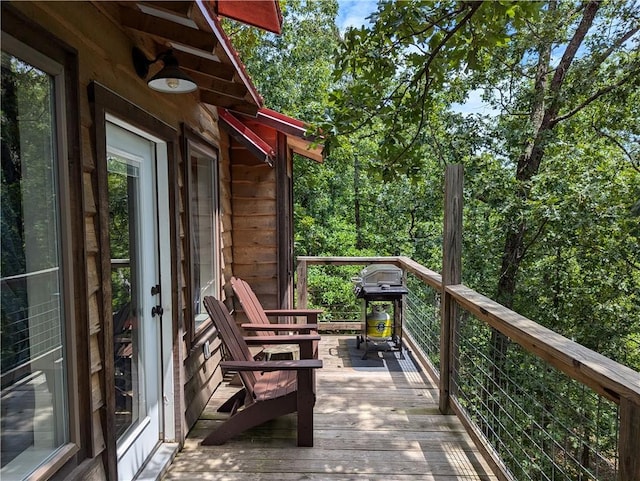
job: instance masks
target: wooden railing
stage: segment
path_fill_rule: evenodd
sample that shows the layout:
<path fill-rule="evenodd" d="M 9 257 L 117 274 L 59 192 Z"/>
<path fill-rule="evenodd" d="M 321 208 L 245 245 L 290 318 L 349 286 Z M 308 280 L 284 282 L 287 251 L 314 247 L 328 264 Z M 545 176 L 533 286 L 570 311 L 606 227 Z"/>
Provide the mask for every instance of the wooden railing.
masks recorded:
<path fill-rule="evenodd" d="M 460 283 L 448 285 L 439 274 L 426 268 L 406 257 L 297 257 L 297 305 L 301 308 L 307 307 L 307 268 L 312 265 L 325 265 L 336 266 L 384 263 L 396 265 L 419 279 L 428 287 L 439 293 L 441 322 L 440 339 L 440 367 L 439 371 L 440 409 L 444 414 L 453 411 L 458 414 L 494 466 L 502 470 L 502 479 L 511 479 L 495 452 L 481 435 L 482 431 L 476 427 L 455 395 L 460 384 L 457 375 L 458 330 L 456 325 L 464 312 L 520 346 L 522 350 L 562 373 L 618 406 L 617 454 L 616 479 L 620 481 L 640 481 L 640 373 L 633 370 L 564 337 L 507 308 Z M 547 479 L 567 479 L 551 477 Z"/>

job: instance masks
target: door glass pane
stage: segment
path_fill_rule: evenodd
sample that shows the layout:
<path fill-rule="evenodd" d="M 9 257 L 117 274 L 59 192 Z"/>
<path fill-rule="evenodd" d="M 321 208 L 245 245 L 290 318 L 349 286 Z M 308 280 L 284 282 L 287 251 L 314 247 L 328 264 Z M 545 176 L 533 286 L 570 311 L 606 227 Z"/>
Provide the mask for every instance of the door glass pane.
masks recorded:
<path fill-rule="evenodd" d="M 141 292 L 140 272 L 138 267 L 140 236 L 139 228 L 140 208 L 140 188 L 139 167 L 136 162 L 110 153 L 108 159 L 108 185 L 109 197 L 112 300 L 114 334 L 116 421 L 116 436 L 119 438 L 138 423 L 145 415 L 144 390 L 141 369 L 141 326 L 139 321 Z"/>
<path fill-rule="evenodd" d="M 54 77 L 15 57 L 2 52 L 2 96 L 1 223 L 1 407 L 1 461 L 0 480 L 23 479 L 69 440 L 67 411 L 66 366 L 63 335 L 65 320 L 62 302 L 62 283 L 59 197 L 57 175 Z"/>
<path fill-rule="evenodd" d="M 216 261 L 215 263 L 216 244 L 215 215 L 217 207 L 217 199 L 215 187 L 215 159 L 204 155 L 192 155 L 190 160 L 191 174 L 191 236 L 193 245 L 192 254 L 192 288 L 196 330 L 208 317 L 202 301 L 205 296 L 216 296 L 217 288 Z"/>

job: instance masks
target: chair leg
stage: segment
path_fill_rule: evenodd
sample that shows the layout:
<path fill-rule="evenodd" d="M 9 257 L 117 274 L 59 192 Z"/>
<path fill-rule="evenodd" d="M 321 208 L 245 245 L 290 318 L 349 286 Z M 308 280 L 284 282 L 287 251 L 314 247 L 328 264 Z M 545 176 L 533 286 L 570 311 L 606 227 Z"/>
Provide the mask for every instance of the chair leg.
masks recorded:
<path fill-rule="evenodd" d="M 230 413 L 233 415 L 244 403 L 246 396 L 246 391 L 243 387 L 233 395 L 219 407 L 217 411 L 220 412 Z"/>
<path fill-rule="evenodd" d="M 314 382 L 314 373 L 311 369 L 298 372 L 297 407 L 297 430 L 298 446 L 305 447 L 313 447 L 314 443 L 313 430 L 314 430 L 313 411 L 315 403 Z"/>
<path fill-rule="evenodd" d="M 295 392 L 283 397 L 254 403 L 237 412 L 229 418 L 220 426 L 212 432 L 202 441 L 201 445 L 220 445 L 237 435 L 247 430 L 270 420 L 296 411 L 296 393 Z"/>

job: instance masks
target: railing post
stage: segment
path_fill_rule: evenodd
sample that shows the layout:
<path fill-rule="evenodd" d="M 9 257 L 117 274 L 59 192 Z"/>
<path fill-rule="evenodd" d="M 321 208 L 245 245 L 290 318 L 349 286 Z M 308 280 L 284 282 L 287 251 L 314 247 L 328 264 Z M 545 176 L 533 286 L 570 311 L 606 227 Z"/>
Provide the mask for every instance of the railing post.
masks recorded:
<path fill-rule="evenodd" d="M 306 260 L 299 261 L 297 267 L 297 279 L 296 286 L 297 300 L 296 307 L 299 309 L 303 309 L 307 308 L 308 300 L 308 295 L 307 288 L 308 290 L 307 277 L 307 264 Z"/>
<path fill-rule="evenodd" d="M 454 382 L 452 378 L 455 373 L 456 354 L 455 349 L 455 334 L 457 330 L 457 310 L 455 300 L 446 291 L 446 286 L 461 283 L 461 271 L 463 192 L 463 166 L 459 164 L 447 165 L 445 177 L 444 222 L 443 249 L 442 287 L 440 354 L 439 410 L 444 414 L 450 412 L 450 396 Z"/>
<path fill-rule="evenodd" d="M 622 396 L 620 403 L 620 426 L 618 446 L 619 453 L 619 464 L 618 481 L 635 481 L 640 480 L 640 405 Z"/>

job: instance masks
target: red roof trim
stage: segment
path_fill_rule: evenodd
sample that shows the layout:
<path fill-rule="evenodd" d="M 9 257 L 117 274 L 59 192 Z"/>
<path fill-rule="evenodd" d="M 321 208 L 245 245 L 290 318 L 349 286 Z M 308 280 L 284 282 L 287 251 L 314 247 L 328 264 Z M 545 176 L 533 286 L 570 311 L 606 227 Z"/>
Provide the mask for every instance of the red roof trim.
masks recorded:
<path fill-rule="evenodd" d="M 271 146 L 226 109 L 218 108 L 219 118 L 232 136 L 250 150 L 254 155 L 270 165 L 274 165 L 275 153 Z"/>
<path fill-rule="evenodd" d="M 307 124 L 300 120 L 286 115 L 271 109 L 264 107 L 260 109 L 259 115 L 260 114 L 267 117 L 271 117 L 279 120 L 286 123 L 291 124 L 306 130 Z"/>
<path fill-rule="evenodd" d="M 273 128 L 285 134 L 297 137 L 303 140 L 312 142 L 322 140 L 322 136 L 310 135 L 307 132 L 309 127 L 305 122 L 270 109 L 263 107 L 259 109 L 255 120 L 263 124 Z"/>
<path fill-rule="evenodd" d="M 270 109 L 262 107 L 258 111 L 256 120 L 260 121 L 275 128 L 283 132 L 304 138 L 307 127 L 305 123 L 299 120 Z"/>
<path fill-rule="evenodd" d="M 283 18 L 281 13 L 279 4 L 277 0 L 209 0 L 218 15 L 224 16 L 277 34 L 281 34 Z"/>

